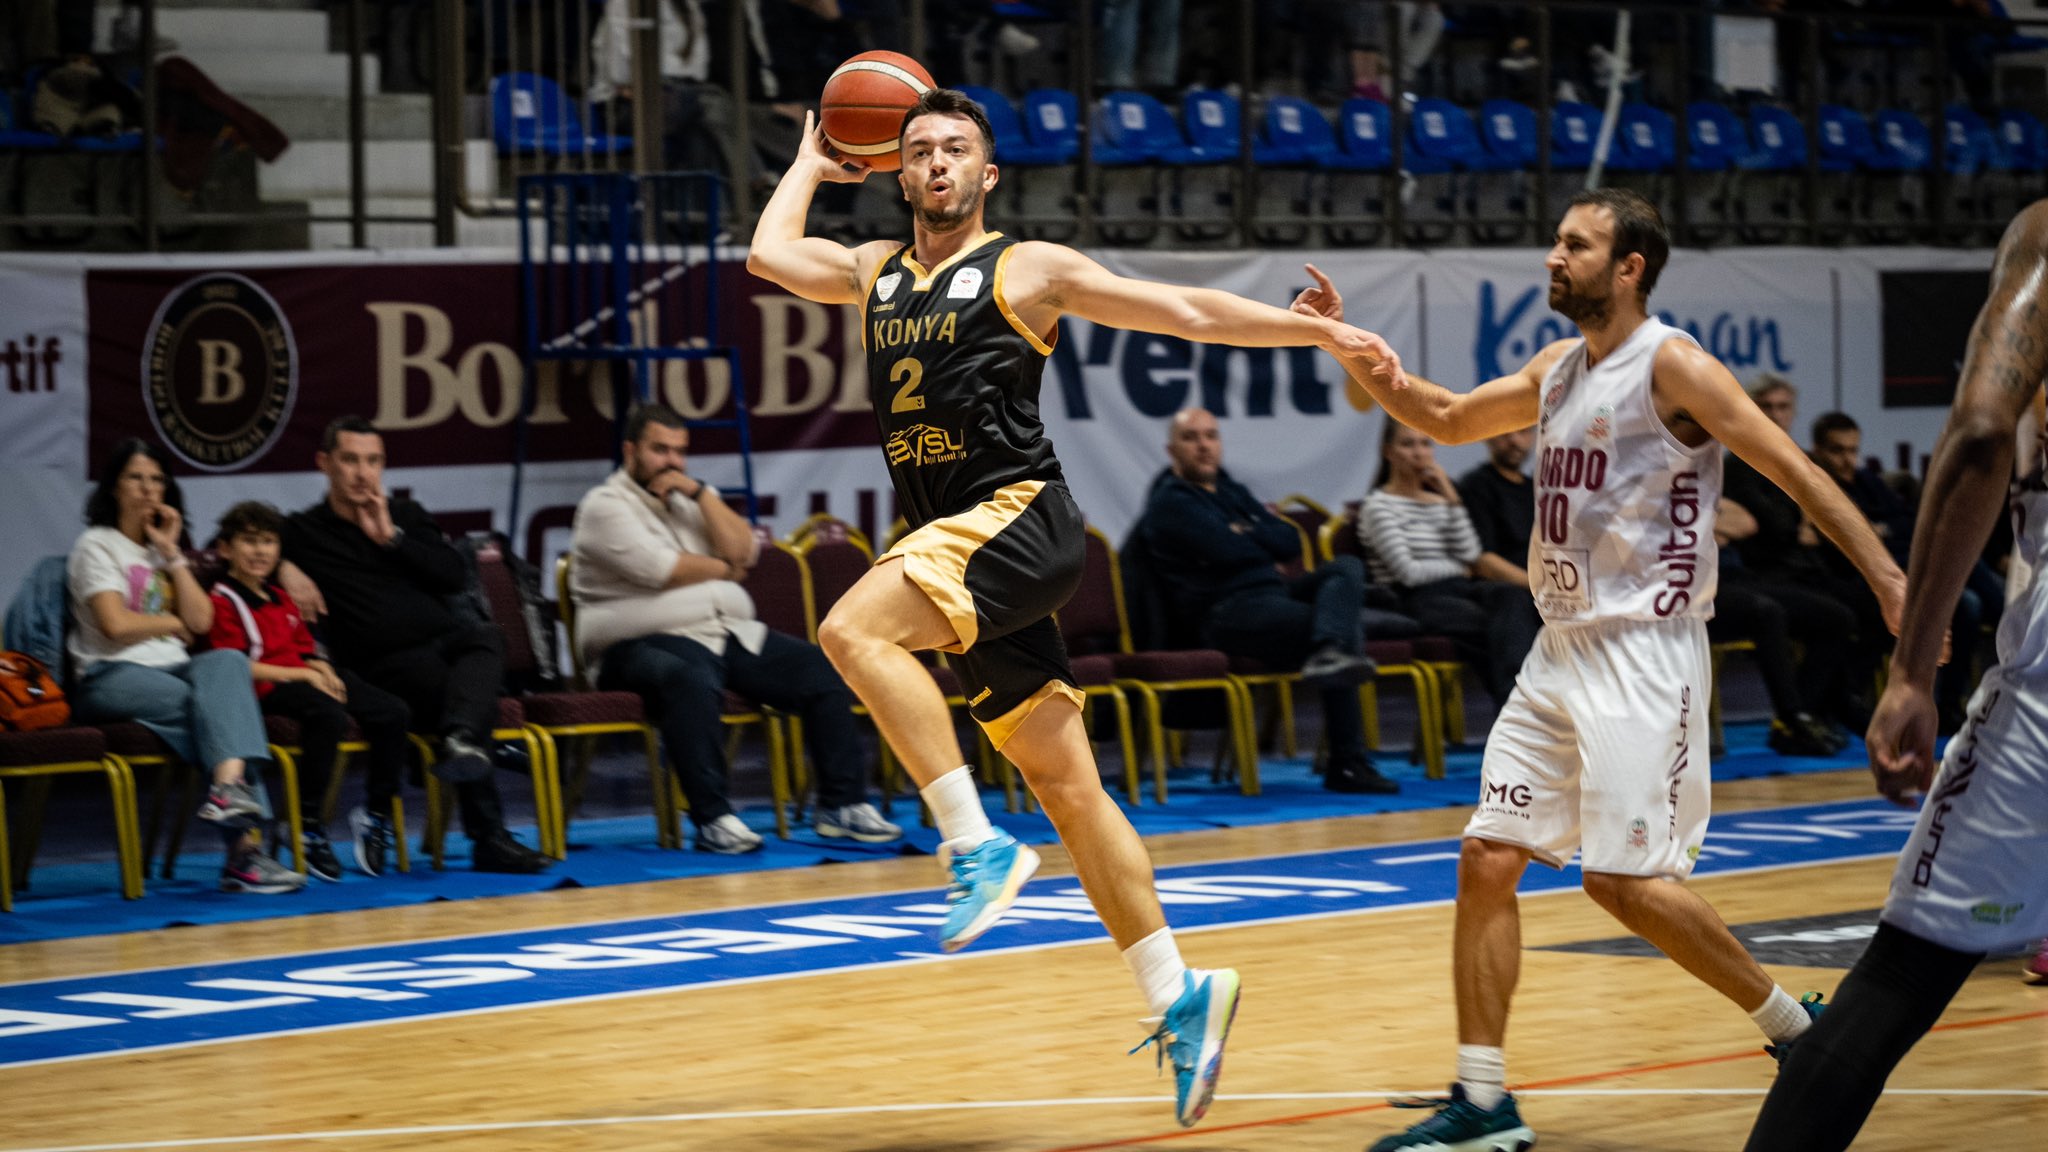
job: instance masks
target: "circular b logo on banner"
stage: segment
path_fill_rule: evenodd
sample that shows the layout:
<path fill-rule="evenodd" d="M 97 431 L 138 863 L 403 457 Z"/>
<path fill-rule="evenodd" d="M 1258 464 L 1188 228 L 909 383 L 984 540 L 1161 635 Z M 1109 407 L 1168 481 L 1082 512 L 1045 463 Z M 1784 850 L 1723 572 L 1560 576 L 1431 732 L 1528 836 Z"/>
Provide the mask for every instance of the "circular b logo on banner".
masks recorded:
<path fill-rule="evenodd" d="M 272 446 L 288 422 L 297 390 L 297 355 L 290 328 L 274 299 L 249 279 L 232 273 L 210 273 L 184 283 L 168 294 L 152 322 L 144 342 L 142 368 L 146 404 L 153 424 L 170 449 L 189 465 L 210 472 L 236 471 L 259 458 Z"/>

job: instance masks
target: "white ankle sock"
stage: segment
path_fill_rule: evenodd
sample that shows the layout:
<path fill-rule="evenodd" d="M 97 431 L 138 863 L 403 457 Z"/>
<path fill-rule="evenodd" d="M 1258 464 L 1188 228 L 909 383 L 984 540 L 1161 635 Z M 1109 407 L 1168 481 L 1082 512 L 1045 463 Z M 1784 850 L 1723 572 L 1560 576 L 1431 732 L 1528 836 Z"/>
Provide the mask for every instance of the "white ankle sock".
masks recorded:
<path fill-rule="evenodd" d="M 1779 986 L 1774 986 L 1768 999 L 1756 1010 L 1750 1013 L 1752 1019 L 1768 1039 L 1775 1044 L 1795 1039 L 1811 1026 L 1811 1018 L 1803 1007 Z"/>
<path fill-rule="evenodd" d="M 1183 992 L 1183 974 L 1189 969 L 1179 953 L 1170 929 L 1163 927 L 1135 943 L 1122 954 L 1148 1004 L 1150 1016 L 1163 1016 Z"/>
<path fill-rule="evenodd" d="M 970 850 L 993 838 L 993 828 L 988 820 L 968 766 L 963 766 L 941 776 L 920 790 L 921 796 L 929 807 L 944 839 L 957 850 Z"/>
<path fill-rule="evenodd" d="M 1506 1095 L 1504 1050 L 1499 1047 L 1460 1044 L 1457 1051 L 1457 1077 L 1464 1088 L 1468 1099 L 1476 1106 L 1489 1111 L 1496 1107 Z"/>

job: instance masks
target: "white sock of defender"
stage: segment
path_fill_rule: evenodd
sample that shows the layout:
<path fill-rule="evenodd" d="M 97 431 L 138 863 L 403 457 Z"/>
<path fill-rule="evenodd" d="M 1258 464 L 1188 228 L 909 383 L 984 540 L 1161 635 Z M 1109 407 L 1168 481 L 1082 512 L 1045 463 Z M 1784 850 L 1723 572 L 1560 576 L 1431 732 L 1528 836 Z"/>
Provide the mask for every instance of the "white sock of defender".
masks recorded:
<path fill-rule="evenodd" d="M 1497 1047 L 1459 1044 L 1457 1051 L 1457 1078 L 1464 1087 L 1468 1100 L 1476 1106 L 1491 1111 L 1506 1097 L 1504 1049 Z"/>
<path fill-rule="evenodd" d="M 1183 992 L 1183 976 L 1188 969 L 1179 952 L 1170 929 L 1164 927 L 1140 940 L 1121 954 L 1133 974 L 1148 1005 L 1150 1015 L 1162 1017 Z"/>
<path fill-rule="evenodd" d="M 1770 995 L 1762 1006 L 1749 1015 L 1770 1042 L 1777 1044 L 1796 1039 L 1810 1027 L 1812 1020 L 1806 1010 L 1779 986 L 1774 985 Z"/>
<path fill-rule="evenodd" d="M 970 850 L 993 838 L 994 831 L 987 817 L 969 767 L 963 766 L 947 773 L 920 789 L 921 796 L 930 809 L 944 840 L 960 851 Z"/>

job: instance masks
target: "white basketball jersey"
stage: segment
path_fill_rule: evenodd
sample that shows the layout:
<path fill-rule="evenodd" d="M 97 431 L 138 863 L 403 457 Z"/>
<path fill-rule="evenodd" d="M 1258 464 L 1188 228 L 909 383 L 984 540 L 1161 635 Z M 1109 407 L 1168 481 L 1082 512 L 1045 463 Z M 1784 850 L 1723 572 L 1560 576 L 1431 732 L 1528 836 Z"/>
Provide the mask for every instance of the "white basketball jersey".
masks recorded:
<path fill-rule="evenodd" d="M 1656 413 L 1652 392 L 1653 366 L 1658 349 L 1670 338 L 1693 340 L 1688 333 L 1650 318 L 1595 366 L 1587 366 L 1583 343 L 1560 358 L 1543 380 L 1536 449 L 1537 527 L 1530 541 L 1529 569 L 1535 602 L 1547 623 L 1610 619 L 1709 618 L 1717 582 L 1718 558 L 1713 532 L 1722 483 L 1722 452 L 1714 441 L 1689 449 L 1672 435 Z"/>
<path fill-rule="evenodd" d="M 2007 579 L 2007 605 L 1998 630 L 1996 643 L 1999 668 L 2014 677 L 2035 678 L 2048 674 L 2048 580 L 2043 579 L 2044 567 L 2048 567 L 2048 427 L 2043 427 L 2042 400 L 2039 395 L 2021 425 L 2015 468 L 2016 476 L 2009 502 L 2014 542 Z"/>

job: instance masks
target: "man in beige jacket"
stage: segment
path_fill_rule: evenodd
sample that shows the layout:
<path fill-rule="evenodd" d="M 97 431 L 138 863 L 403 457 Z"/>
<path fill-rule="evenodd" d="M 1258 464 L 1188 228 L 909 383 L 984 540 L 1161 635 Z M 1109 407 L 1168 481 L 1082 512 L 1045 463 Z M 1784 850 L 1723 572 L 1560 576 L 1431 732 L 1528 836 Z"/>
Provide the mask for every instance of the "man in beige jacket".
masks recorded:
<path fill-rule="evenodd" d="M 573 525 L 571 595 L 577 606 L 577 642 L 601 689 L 639 693 L 658 727 L 689 804 L 700 850 L 732 854 L 757 850 L 763 842 L 734 812 L 729 801 L 720 716 L 724 691 L 800 716 L 819 782 L 813 829 L 822 836 L 879 844 L 900 838 L 902 829 L 884 820 L 863 795 L 866 743 L 851 712 L 855 699 L 817 646 L 771 630 L 756 619 L 752 600 L 739 582 L 757 558 L 758 543 L 748 523 L 726 505 L 718 490 L 687 474 L 688 429 L 681 415 L 661 404 L 637 408 L 626 425 L 622 468 L 580 501 Z"/>

